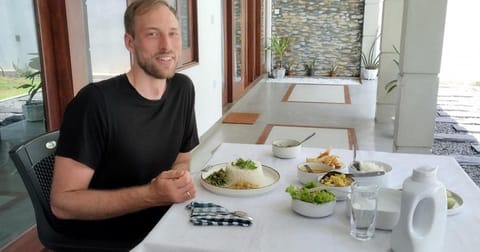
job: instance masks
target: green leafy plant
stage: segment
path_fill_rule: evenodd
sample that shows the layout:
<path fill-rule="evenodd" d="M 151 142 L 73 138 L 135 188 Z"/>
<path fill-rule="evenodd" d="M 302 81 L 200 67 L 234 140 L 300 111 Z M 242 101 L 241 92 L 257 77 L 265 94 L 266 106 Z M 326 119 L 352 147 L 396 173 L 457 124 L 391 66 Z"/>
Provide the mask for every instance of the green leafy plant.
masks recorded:
<path fill-rule="evenodd" d="M 304 64 L 304 68 L 305 70 L 307 75 L 309 76 L 313 75 L 314 68 L 316 64 L 316 59 L 313 60 L 309 62 Z"/>
<path fill-rule="evenodd" d="M 331 72 L 335 72 L 337 71 L 339 66 L 338 65 L 336 62 L 336 59 L 330 66 L 329 71 Z"/>
<path fill-rule="evenodd" d="M 286 52 L 292 43 L 293 44 L 296 40 L 287 36 L 282 36 L 280 37 L 272 37 L 271 40 L 271 45 L 264 49 L 269 50 L 275 53 L 279 59 L 279 63 L 278 65 L 280 68 L 283 67 L 283 59 L 285 55 Z"/>
<path fill-rule="evenodd" d="M 366 54 L 363 52 L 362 51 L 361 58 L 361 59 L 364 65 L 365 69 L 371 69 L 369 70 L 377 69 L 379 65 L 380 56 L 381 55 L 376 53 L 376 44 L 378 40 L 380 37 L 380 35 L 376 37 L 376 38 L 370 47 L 368 54 Z"/>
<path fill-rule="evenodd" d="M 385 84 L 384 88 L 387 94 L 394 90 L 397 86 L 398 84 L 398 79 L 394 79 Z M 398 49 L 393 45 L 393 48 L 398 58 L 400 55 L 400 53 Z M 396 65 L 399 71 L 399 63 L 398 59 L 393 59 L 393 61 Z"/>
<path fill-rule="evenodd" d="M 37 53 L 33 53 L 30 55 L 37 55 L 36 57 L 31 58 L 28 64 L 28 68 L 24 69 L 20 68 L 14 64 L 13 65 L 15 69 L 18 74 L 26 79 L 30 80 L 30 83 L 25 83 L 20 85 L 15 88 L 20 89 L 28 89 L 28 98 L 25 104 L 28 105 L 33 103 L 33 98 L 41 88 L 42 84 L 41 78 L 40 61 Z"/>

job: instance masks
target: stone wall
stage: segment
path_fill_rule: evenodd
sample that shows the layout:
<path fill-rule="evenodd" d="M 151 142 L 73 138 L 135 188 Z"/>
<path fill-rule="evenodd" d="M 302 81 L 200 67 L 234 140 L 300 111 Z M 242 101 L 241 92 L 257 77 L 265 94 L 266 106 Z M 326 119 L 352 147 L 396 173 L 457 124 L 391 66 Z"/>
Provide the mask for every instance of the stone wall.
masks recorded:
<path fill-rule="evenodd" d="M 284 61 L 293 65 L 296 75 L 305 75 L 304 64 L 316 60 L 315 71 L 315 75 L 328 75 L 331 64 L 335 62 L 338 64 L 337 76 L 354 77 L 360 76 L 361 51 L 361 47 L 364 13 L 364 0 L 272 0 L 272 36 L 289 36 L 294 37 L 296 41 L 287 53 Z M 274 54 L 273 65 L 277 61 Z"/>

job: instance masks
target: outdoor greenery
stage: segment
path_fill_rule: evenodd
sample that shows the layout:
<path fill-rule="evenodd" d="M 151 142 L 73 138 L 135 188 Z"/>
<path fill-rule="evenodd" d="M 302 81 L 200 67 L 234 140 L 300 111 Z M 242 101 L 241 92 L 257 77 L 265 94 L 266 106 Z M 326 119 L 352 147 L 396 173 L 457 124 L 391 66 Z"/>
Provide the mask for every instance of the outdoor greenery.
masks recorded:
<path fill-rule="evenodd" d="M 15 88 L 19 89 L 28 89 L 28 94 L 29 96 L 25 104 L 28 105 L 34 103 L 32 100 L 35 95 L 42 87 L 40 65 L 40 60 L 37 53 L 32 53 L 29 55 L 35 55 L 35 57 L 31 58 L 28 64 L 28 67 L 23 68 L 13 65 L 16 71 L 18 76 L 24 77 L 28 82 L 20 85 Z"/>
<path fill-rule="evenodd" d="M 9 77 L 0 75 L 0 100 L 20 95 L 25 94 L 27 94 L 27 90 L 23 89 L 18 89 L 17 87 L 28 81 L 26 78 L 20 77 Z M 41 81 L 37 80 L 35 81 L 38 83 Z"/>

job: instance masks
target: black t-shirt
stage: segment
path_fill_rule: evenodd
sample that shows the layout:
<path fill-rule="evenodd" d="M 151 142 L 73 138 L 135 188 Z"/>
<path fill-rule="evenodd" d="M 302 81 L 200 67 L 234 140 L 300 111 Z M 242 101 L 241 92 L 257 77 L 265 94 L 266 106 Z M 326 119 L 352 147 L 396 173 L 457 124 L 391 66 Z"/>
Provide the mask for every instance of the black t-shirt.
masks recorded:
<path fill-rule="evenodd" d="M 125 74 L 84 87 L 68 105 L 61 128 L 56 155 L 71 158 L 88 166 L 95 170 L 89 188 L 96 189 L 114 189 L 146 184 L 163 171 L 169 170 L 179 152 L 189 152 L 199 143 L 194 110 L 194 85 L 187 76 L 176 73 L 173 78 L 168 80 L 166 90 L 160 100 L 148 100 L 141 96 L 129 82 Z M 97 221 L 58 221 L 57 226 L 67 232 L 95 239 L 126 239 L 138 242 L 148 233 L 168 209 L 168 207 L 156 207 L 112 219 Z"/>

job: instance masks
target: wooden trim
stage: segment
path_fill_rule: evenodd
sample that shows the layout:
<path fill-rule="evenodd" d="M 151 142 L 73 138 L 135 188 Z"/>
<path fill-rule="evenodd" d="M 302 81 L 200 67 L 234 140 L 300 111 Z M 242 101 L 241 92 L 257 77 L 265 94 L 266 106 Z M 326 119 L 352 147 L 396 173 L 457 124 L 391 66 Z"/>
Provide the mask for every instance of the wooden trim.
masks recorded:
<path fill-rule="evenodd" d="M 296 85 L 297 84 L 291 84 L 287 90 L 287 91 L 284 95 L 281 101 L 284 102 L 289 102 L 288 99 L 292 93 Z"/>
<path fill-rule="evenodd" d="M 50 1 L 34 0 L 35 5 L 40 54 L 43 74 L 44 90 L 43 94 L 46 114 L 46 125 L 47 131 L 55 130 L 59 128 L 61 124 L 64 112 L 68 103 L 74 97 L 68 33 L 65 0 Z"/>

